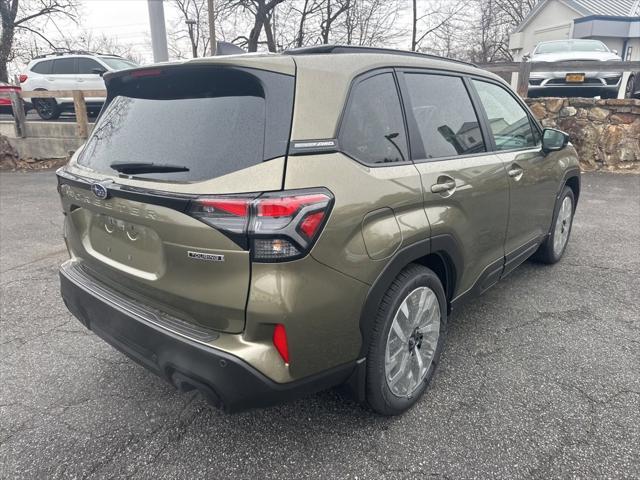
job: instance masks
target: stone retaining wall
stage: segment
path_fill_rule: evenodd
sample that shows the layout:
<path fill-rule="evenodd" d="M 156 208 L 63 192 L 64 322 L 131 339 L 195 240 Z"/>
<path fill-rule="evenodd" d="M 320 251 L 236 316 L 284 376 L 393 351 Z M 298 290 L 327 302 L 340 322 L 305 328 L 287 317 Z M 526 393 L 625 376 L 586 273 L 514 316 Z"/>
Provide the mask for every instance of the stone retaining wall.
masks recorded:
<path fill-rule="evenodd" d="M 545 127 L 557 128 L 568 133 L 579 154 L 582 165 L 585 170 L 605 169 L 610 170 L 640 169 L 640 100 L 599 100 L 587 98 L 536 98 L 526 100 L 533 112 Z"/>

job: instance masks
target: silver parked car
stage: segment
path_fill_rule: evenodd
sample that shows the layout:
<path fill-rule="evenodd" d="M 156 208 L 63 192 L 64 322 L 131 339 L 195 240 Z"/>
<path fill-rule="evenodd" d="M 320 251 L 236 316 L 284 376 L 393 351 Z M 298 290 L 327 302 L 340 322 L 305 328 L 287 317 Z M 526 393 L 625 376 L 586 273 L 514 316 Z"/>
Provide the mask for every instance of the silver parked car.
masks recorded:
<path fill-rule="evenodd" d="M 574 96 L 587 97 L 600 96 L 604 98 L 617 98 L 621 86 L 622 72 L 585 71 L 585 69 L 578 69 L 566 72 L 531 72 L 529 86 L 529 97 L 554 96 Z M 611 51 L 604 43 L 596 40 L 574 40 L 540 42 L 528 59 L 532 62 L 587 61 L 591 62 L 608 61 L 622 61 L 615 51 Z"/>

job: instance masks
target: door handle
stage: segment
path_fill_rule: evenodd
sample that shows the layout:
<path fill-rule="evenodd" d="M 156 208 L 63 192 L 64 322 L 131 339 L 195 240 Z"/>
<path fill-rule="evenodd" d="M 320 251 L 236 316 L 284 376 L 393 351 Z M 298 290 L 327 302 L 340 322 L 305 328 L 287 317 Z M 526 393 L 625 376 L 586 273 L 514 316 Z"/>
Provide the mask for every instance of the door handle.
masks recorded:
<path fill-rule="evenodd" d="M 522 177 L 524 173 L 524 169 L 519 166 L 520 165 L 514 164 L 512 164 L 507 173 L 510 177 L 514 178 L 515 181 L 519 181 Z"/>
<path fill-rule="evenodd" d="M 441 181 L 431 186 L 431 193 L 444 193 L 448 192 L 453 193 L 456 187 L 456 182 L 452 179 L 446 179 L 448 180 Z"/>

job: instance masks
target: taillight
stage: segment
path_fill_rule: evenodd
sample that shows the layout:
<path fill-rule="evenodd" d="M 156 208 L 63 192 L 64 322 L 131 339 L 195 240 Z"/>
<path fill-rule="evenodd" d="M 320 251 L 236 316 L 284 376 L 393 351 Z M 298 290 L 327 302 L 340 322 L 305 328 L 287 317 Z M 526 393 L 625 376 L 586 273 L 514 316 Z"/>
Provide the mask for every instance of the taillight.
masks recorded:
<path fill-rule="evenodd" d="M 19 77 L 19 82 L 22 83 L 26 82 L 26 81 L 28 78 L 29 77 L 25 74 L 20 74 Z"/>
<path fill-rule="evenodd" d="M 189 210 L 189 214 L 226 234 L 238 243 L 250 249 L 253 261 L 266 262 L 284 261 L 299 258 L 307 254 L 317 239 L 328 217 L 333 201 L 332 195 L 326 189 L 307 191 L 287 191 L 261 194 L 260 196 L 217 196 L 203 197 L 193 201 Z"/>

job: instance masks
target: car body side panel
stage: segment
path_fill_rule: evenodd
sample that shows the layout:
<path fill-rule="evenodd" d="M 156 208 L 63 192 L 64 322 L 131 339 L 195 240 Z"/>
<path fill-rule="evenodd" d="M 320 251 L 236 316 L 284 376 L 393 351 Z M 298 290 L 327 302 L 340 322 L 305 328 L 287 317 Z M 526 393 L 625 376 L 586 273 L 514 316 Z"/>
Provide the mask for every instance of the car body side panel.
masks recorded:
<path fill-rule="evenodd" d="M 394 227 L 390 238 L 394 245 L 393 250 L 429 237 L 429 225 L 422 204 L 422 189 L 418 173 L 414 165 L 410 163 L 379 167 L 367 167 L 340 153 L 322 155 L 292 156 L 288 157 L 285 185 L 287 189 L 323 186 L 331 190 L 335 197 L 335 203 L 329 220 L 311 254 L 317 260 L 363 282 L 370 284 L 376 279 L 385 264 L 385 259 L 393 252 L 389 251 L 371 255 L 379 260 L 372 259 L 363 239 L 363 221 L 368 214 L 384 208 L 392 210 L 396 220 L 388 223 Z M 375 229 L 367 229 L 365 224 L 368 245 L 376 245 L 389 240 L 389 231 L 380 232 L 381 238 L 375 238 Z"/>
<path fill-rule="evenodd" d="M 424 187 L 424 205 L 431 227 L 432 238 L 444 235 L 452 236 L 459 248 L 462 256 L 461 263 L 462 271 L 457 272 L 457 283 L 452 299 L 473 288 L 476 282 L 487 272 L 487 268 L 501 262 L 504 257 L 504 246 L 509 202 L 507 176 L 502 161 L 494 154 L 484 154 L 479 156 L 417 163 Z M 431 192 L 431 186 L 436 184 L 443 175 L 455 179 L 456 187 L 452 195 Z"/>
<path fill-rule="evenodd" d="M 250 345 L 261 343 L 267 346 L 262 352 L 251 349 L 236 351 L 243 358 L 248 358 L 252 364 L 266 375 L 278 382 L 295 380 L 357 359 L 361 344 L 361 339 L 358 320 L 369 286 L 317 261 L 311 255 L 302 259 L 291 262 L 269 264 L 253 263 L 252 275 L 248 302 L 246 328 L 242 339 Z M 274 324 L 284 324 L 287 334 L 290 362 L 287 366 L 271 345 Z"/>
<path fill-rule="evenodd" d="M 524 171 L 521 177 L 509 178 L 510 201 L 509 224 L 505 246 L 505 251 L 507 255 L 529 243 L 539 241 L 548 232 L 553 214 L 558 182 L 564 173 L 564 169 L 559 161 L 560 151 L 546 155 L 539 148 L 517 152 L 501 152 L 497 154 L 503 161 L 507 170 L 514 166 L 519 166 Z"/>

